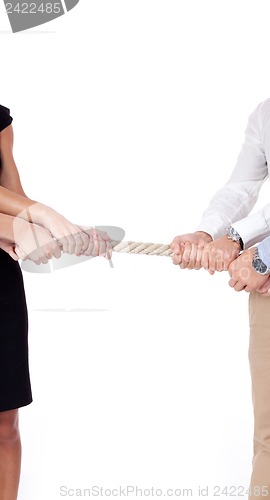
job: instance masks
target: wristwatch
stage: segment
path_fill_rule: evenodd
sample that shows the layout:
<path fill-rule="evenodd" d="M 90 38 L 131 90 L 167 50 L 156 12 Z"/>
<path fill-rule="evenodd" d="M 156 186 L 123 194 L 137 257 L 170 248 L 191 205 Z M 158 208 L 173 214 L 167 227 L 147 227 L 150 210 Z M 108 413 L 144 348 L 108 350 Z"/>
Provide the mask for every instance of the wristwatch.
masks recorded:
<path fill-rule="evenodd" d="M 256 272 L 262 275 L 265 275 L 270 274 L 270 269 L 260 258 L 259 253 L 257 245 L 255 248 L 254 246 L 254 253 L 253 258 L 252 265 Z"/>
<path fill-rule="evenodd" d="M 227 235 L 228 239 L 235 241 L 235 242 L 239 242 L 242 251 L 244 248 L 244 246 L 243 241 L 241 237 L 237 231 L 231 226 L 229 226 L 226 230 Z"/>

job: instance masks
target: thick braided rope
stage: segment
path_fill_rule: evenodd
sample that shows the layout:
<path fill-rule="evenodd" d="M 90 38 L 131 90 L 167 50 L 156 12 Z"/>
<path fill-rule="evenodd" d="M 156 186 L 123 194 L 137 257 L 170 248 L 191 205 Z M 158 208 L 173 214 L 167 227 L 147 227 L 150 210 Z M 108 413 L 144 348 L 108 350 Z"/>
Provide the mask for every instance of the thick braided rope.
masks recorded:
<path fill-rule="evenodd" d="M 114 251 L 121 253 L 140 254 L 152 255 L 165 256 L 171 256 L 174 252 L 170 249 L 170 245 L 157 244 L 151 243 L 133 242 L 129 241 L 125 242 L 126 241 L 117 242 L 119 241 L 111 241 L 112 246 Z"/>

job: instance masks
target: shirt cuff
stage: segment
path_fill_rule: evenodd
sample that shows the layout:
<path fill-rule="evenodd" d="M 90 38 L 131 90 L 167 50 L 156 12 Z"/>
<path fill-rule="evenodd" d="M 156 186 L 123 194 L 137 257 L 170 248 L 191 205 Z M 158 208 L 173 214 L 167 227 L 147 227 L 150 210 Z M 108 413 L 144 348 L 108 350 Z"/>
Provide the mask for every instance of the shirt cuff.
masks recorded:
<path fill-rule="evenodd" d="M 224 222 L 222 225 L 222 222 L 218 221 L 216 217 L 210 218 L 212 217 L 208 217 L 204 219 L 203 219 L 200 224 L 196 227 L 195 231 L 202 231 L 207 233 L 211 236 L 213 240 L 215 240 L 225 235 L 226 233 L 226 229 L 224 226 Z"/>
<path fill-rule="evenodd" d="M 234 229 L 238 232 L 243 241 L 244 249 L 248 248 L 256 244 L 256 243 L 269 236 L 270 231 L 266 221 L 263 215 L 259 212 L 251 215 L 247 217 L 231 224 Z"/>
<path fill-rule="evenodd" d="M 259 243 L 258 247 L 258 251 L 260 259 L 266 264 L 269 269 L 270 267 L 270 236 L 269 236 Z"/>

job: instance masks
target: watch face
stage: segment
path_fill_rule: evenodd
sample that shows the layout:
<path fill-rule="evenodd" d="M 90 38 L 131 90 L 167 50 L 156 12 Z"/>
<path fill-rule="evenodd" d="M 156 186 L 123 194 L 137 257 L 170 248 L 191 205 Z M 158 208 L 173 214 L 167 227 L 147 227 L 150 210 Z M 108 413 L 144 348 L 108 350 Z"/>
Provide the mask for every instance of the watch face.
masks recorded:
<path fill-rule="evenodd" d="M 240 240 L 240 236 L 238 232 L 232 227 L 229 227 L 227 230 L 227 235 L 230 236 L 228 237 L 234 241 L 238 241 Z"/>
<path fill-rule="evenodd" d="M 267 269 L 268 269 L 266 264 L 260 259 L 258 258 L 259 259 L 255 259 L 253 263 L 254 268 L 258 273 L 262 274 L 266 273 Z"/>
<path fill-rule="evenodd" d="M 237 239 L 241 237 L 240 236 L 238 232 L 233 228 L 232 227 L 231 232 L 232 236 Z"/>

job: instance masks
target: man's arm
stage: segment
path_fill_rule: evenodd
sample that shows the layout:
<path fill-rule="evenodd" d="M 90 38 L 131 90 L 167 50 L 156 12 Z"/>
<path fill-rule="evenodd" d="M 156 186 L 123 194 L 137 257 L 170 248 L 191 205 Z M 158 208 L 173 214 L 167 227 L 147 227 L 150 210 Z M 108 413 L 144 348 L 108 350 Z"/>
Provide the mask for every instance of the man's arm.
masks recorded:
<path fill-rule="evenodd" d="M 227 183 L 212 198 L 208 207 L 203 214 L 201 222 L 196 229 L 195 236 L 199 232 L 207 233 L 211 240 L 216 240 L 205 246 L 210 249 L 203 253 L 196 248 L 197 243 L 183 235 L 174 238 L 171 247 L 175 254 L 173 258 L 174 264 L 179 264 L 181 268 L 197 269 L 205 266 L 212 274 L 216 268 L 216 257 L 219 257 L 219 270 L 226 269 L 232 259 L 237 257 L 235 251 L 236 243 L 228 240 L 225 236 L 226 228 L 238 220 L 246 216 L 253 207 L 258 197 L 260 189 L 268 175 L 265 151 L 262 142 L 262 114 L 270 113 L 270 99 L 258 104 L 254 111 L 249 115 L 248 122 L 245 132 L 245 140 L 232 173 Z M 246 232 L 250 227 L 253 232 L 261 230 L 256 220 L 253 225 L 249 218 L 244 231 L 239 232 L 245 246 L 246 240 Z M 179 243 L 186 243 L 182 248 Z M 262 231 L 264 235 L 265 224 Z"/>
<path fill-rule="evenodd" d="M 266 236 L 269 230 L 265 221 L 262 215 L 256 216 L 250 216 L 242 225 L 238 221 L 245 219 L 257 201 L 260 189 L 268 175 L 268 171 L 264 147 L 262 139 L 262 118 L 267 112 L 270 113 L 270 99 L 267 100 L 260 103 L 250 115 L 248 119 L 248 123 L 245 132 L 245 140 L 232 173 L 228 181 L 223 188 L 218 191 L 212 199 L 208 207 L 203 214 L 202 220 L 197 229 L 211 234 L 213 239 L 218 239 L 226 234 L 226 228 L 232 224 L 234 228 L 238 231 L 246 247 L 251 246 L 254 242 L 254 237 L 258 241 Z"/>

